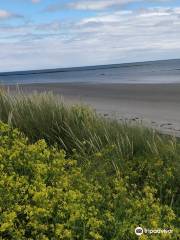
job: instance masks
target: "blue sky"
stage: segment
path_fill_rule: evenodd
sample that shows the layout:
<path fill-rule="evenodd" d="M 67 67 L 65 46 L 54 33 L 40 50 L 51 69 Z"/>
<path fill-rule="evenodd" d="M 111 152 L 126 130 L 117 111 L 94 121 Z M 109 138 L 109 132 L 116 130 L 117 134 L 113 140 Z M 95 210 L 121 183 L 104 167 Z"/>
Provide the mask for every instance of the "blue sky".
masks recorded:
<path fill-rule="evenodd" d="M 180 58 L 180 1 L 174 0 L 91 0 L 5 0 L 0 0 L 0 71 L 8 71 L 30 69 L 37 69 L 78 66 L 141 61 L 161 59 Z"/>

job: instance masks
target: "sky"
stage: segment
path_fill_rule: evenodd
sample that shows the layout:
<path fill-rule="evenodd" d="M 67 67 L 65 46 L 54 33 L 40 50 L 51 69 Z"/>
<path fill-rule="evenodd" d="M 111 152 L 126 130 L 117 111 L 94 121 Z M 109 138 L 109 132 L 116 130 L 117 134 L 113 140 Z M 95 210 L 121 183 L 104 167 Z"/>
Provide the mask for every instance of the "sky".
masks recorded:
<path fill-rule="evenodd" d="M 155 60 L 180 58 L 180 0 L 5 0 L 0 0 L 0 72 L 6 71 L 25 70 L 80 66 L 84 66 Z"/>

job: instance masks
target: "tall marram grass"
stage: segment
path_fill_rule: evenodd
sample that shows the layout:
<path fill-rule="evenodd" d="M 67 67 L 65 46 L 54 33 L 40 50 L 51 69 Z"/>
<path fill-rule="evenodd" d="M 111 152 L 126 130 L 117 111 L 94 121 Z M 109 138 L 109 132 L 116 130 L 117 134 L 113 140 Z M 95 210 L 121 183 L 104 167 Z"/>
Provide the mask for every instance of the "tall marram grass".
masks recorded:
<path fill-rule="evenodd" d="M 161 154 L 161 148 L 166 142 L 173 152 L 176 150 L 176 140 L 172 137 L 162 137 L 154 131 L 139 125 L 133 126 L 126 122 L 120 123 L 114 119 L 110 121 L 98 116 L 95 112 L 88 107 L 80 105 L 68 106 L 64 104 L 62 99 L 50 93 L 44 93 L 40 94 L 34 93 L 30 95 L 25 95 L 19 92 L 13 95 L 8 92 L 0 91 L 0 120 L 18 128 L 28 136 L 30 140 L 35 141 L 43 138 L 50 144 L 57 144 L 69 151 L 75 149 L 86 155 L 93 152 L 96 152 L 108 145 L 115 145 L 117 148 L 118 154 L 130 158 L 137 154 L 149 154 L 149 152 L 157 154 Z"/>
<path fill-rule="evenodd" d="M 179 176 L 180 150 L 180 141 L 174 137 L 162 135 L 151 129 L 146 128 L 141 125 L 133 125 L 127 122 L 121 123 L 115 120 L 108 120 L 100 116 L 94 111 L 87 106 L 79 105 L 70 106 L 64 103 L 61 98 L 50 93 L 36 93 L 25 95 L 21 92 L 11 93 L 7 91 L 0 91 L 0 122 L 8 123 L 10 127 L 17 128 L 26 136 L 32 144 L 41 139 L 45 139 L 49 147 L 55 147 L 57 151 L 63 148 L 66 152 L 66 158 L 72 158 L 77 161 L 78 165 L 89 182 L 93 181 L 100 185 L 100 193 L 103 197 L 99 211 L 111 208 L 114 224 L 111 237 L 109 237 L 108 232 L 104 233 L 104 239 L 131 239 L 124 235 L 121 224 L 126 230 L 126 235 L 130 226 L 138 224 L 147 227 L 147 224 L 152 224 L 152 228 L 164 227 L 164 219 L 163 210 L 168 209 L 173 211 L 171 223 L 175 229 L 178 224 L 179 208 L 180 204 L 179 197 L 179 192 L 180 180 Z M 114 233 L 119 238 L 112 237 Z M 155 210 L 160 211 L 153 215 Z M 143 238 L 146 239 L 154 239 L 152 238 Z"/>

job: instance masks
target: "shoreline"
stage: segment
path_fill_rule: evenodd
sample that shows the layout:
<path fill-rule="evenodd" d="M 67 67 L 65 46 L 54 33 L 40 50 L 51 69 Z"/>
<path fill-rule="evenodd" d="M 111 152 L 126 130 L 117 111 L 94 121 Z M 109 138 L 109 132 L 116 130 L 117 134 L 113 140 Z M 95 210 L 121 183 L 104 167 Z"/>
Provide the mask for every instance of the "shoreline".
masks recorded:
<path fill-rule="evenodd" d="M 19 89 L 25 93 L 50 91 L 57 95 L 61 95 L 67 104 L 81 103 L 89 106 L 96 110 L 98 114 L 108 118 L 116 119 L 120 121 L 128 121 L 136 123 L 142 123 L 142 125 L 153 128 L 163 133 L 174 135 L 180 137 L 180 84 L 115 84 L 108 84 L 68 83 L 36 83 L 34 84 L 18 85 Z M 12 85 L 3 86 L 6 90 L 8 87 L 10 91 L 16 91 L 17 86 Z"/>

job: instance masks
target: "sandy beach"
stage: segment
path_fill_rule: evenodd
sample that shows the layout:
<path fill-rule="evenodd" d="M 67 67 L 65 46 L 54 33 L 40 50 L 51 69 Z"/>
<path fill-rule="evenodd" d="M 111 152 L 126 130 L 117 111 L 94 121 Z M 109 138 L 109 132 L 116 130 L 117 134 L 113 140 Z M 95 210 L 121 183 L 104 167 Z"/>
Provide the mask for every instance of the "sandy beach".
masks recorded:
<path fill-rule="evenodd" d="M 63 97 L 65 101 L 71 104 L 74 103 L 82 103 L 90 106 L 96 110 L 100 114 L 107 118 L 115 118 L 122 122 L 124 120 L 133 122 L 142 123 L 143 125 L 152 127 L 164 133 L 180 136 L 180 84 L 93 84 L 71 83 L 52 83 L 50 84 L 37 84 L 21 85 L 19 86 L 25 93 L 29 93 L 35 91 L 39 92 L 50 91 Z M 16 86 L 9 86 L 10 90 L 14 90 Z"/>

